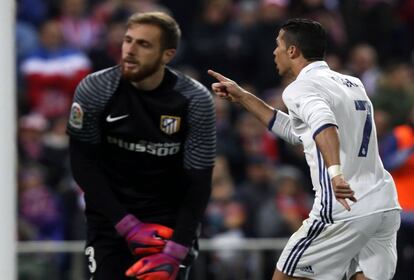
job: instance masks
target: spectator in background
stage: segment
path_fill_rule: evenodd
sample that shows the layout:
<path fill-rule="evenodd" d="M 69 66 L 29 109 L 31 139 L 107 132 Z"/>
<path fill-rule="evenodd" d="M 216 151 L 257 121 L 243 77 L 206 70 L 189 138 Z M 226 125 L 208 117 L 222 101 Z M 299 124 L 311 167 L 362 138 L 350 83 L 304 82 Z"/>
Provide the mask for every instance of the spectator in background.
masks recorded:
<path fill-rule="evenodd" d="M 272 194 L 272 182 L 273 166 L 268 159 L 267 160 L 264 156 L 257 155 L 248 157 L 246 168 L 246 178 L 243 184 L 239 186 L 238 197 L 241 202 L 245 205 L 247 219 L 245 225 L 245 232 L 247 237 L 258 237 L 258 229 L 257 225 L 258 217 L 258 211 L 265 200 L 266 201 Z"/>
<path fill-rule="evenodd" d="M 266 158 L 270 162 L 275 162 L 278 156 L 278 148 L 277 143 L 274 136 L 261 125 L 260 126 L 260 121 L 250 114 L 243 112 L 239 117 L 237 121 L 237 130 L 245 155 L 246 159 L 260 157 Z"/>
<path fill-rule="evenodd" d="M 391 115 L 386 111 L 382 109 L 377 109 L 374 116 L 374 120 L 377 131 L 377 135 L 379 144 L 379 152 L 382 159 L 383 155 L 388 144 L 387 138 L 389 137 L 392 128 L 391 125 Z"/>
<path fill-rule="evenodd" d="M 257 231 L 259 237 L 288 237 L 297 230 L 298 230 L 304 220 L 309 216 L 308 214 L 312 206 L 312 198 L 309 193 L 304 190 L 302 174 L 299 170 L 294 167 L 289 166 L 285 166 L 276 170 L 276 175 L 272 185 L 272 194 L 264 201 L 262 205 L 257 211 L 259 212 L 257 220 Z"/>
<path fill-rule="evenodd" d="M 311 19 L 319 22 L 323 25 L 327 32 L 327 47 L 331 52 L 335 52 L 343 54 L 347 39 L 346 33 L 344 28 L 344 24 L 342 16 L 337 9 L 339 4 L 337 0 L 332 0 L 328 1 L 322 0 L 304 0 L 302 1 L 298 1 L 291 7 L 292 11 L 292 17 L 302 17 Z"/>
<path fill-rule="evenodd" d="M 414 275 L 414 271 L 412 264 L 414 260 L 414 256 L 408 252 L 414 249 L 414 243 L 413 239 L 414 233 L 414 147 L 414 106 L 412 106 L 406 122 L 394 128 L 389 136 L 384 139 L 383 144 L 387 147 L 383 151 L 382 157 L 385 166 L 391 173 L 396 184 L 399 200 L 402 208 L 401 219 L 401 226 L 398 235 L 398 249 L 399 256 L 398 260 L 396 277 L 410 276 Z"/>
<path fill-rule="evenodd" d="M 272 177 L 271 192 L 266 199 L 262 203 L 256 211 L 257 212 L 255 225 L 258 237 L 263 238 L 279 238 L 288 237 L 300 227 L 304 219 L 308 218 L 308 213 L 311 208 L 312 202 L 312 198 L 309 192 L 305 191 L 305 187 L 301 171 L 291 166 L 284 165 L 276 169 L 276 175 Z M 280 252 L 268 251 L 265 256 L 267 256 L 265 260 L 265 271 L 266 279 L 270 279 L 274 271 L 274 259 L 278 258 Z"/>
<path fill-rule="evenodd" d="M 228 202 L 234 198 L 235 194 L 235 188 L 231 177 L 227 159 L 224 155 L 218 155 L 215 160 L 215 165 L 213 169 L 212 182 L 212 190 L 210 199 L 206 209 L 205 217 L 205 221 L 202 228 L 202 235 L 208 238 L 210 238 L 219 233 L 224 231 L 224 209 Z"/>
<path fill-rule="evenodd" d="M 42 115 L 36 114 L 28 114 L 20 117 L 18 125 L 19 125 L 18 136 L 18 155 L 20 162 L 27 163 L 42 162 L 44 157 L 44 145 L 43 138 L 47 128 L 48 128 L 48 122 Z"/>
<path fill-rule="evenodd" d="M 191 38 L 189 39 L 188 54 L 186 60 L 192 64 L 197 66 L 198 69 L 206 69 L 212 63 L 216 64 L 218 68 L 227 71 L 231 66 L 228 59 L 230 54 L 229 49 L 229 38 L 231 38 L 231 27 L 230 23 L 231 17 L 231 0 L 206 0 L 202 8 L 200 17 L 194 25 Z M 200 71 L 200 81 L 206 85 L 209 79 L 205 71 Z"/>
<path fill-rule="evenodd" d="M 88 52 L 88 56 L 91 61 L 92 65 L 92 70 L 93 72 L 107 68 L 119 62 L 121 58 L 121 47 L 124 36 L 125 28 L 124 22 L 119 20 L 115 18 L 107 24 L 106 35 L 101 42 L 97 47 L 93 48 Z"/>
<path fill-rule="evenodd" d="M 19 173 L 19 217 L 20 221 L 29 226 L 32 230 L 24 232 L 20 231 L 22 240 L 63 240 L 63 222 L 61 219 L 61 210 L 59 207 L 59 199 L 44 182 L 45 177 L 40 166 L 32 165 L 28 167 L 22 167 Z"/>
<path fill-rule="evenodd" d="M 17 17 L 18 21 L 23 22 L 32 26 L 37 27 L 41 25 L 41 23 L 48 19 L 49 13 L 49 1 L 39 0 L 17 0 Z"/>
<path fill-rule="evenodd" d="M 60 197 L 45 184 L 45 174 L 41 166 L 35 164 L 31 164 L 20 167 L 18 181 L 19 190 L 18 209 L 18 226 L 19 240 L 35 240 L 39 241 L 46 240 L 52 240 L 59 241 L 64 240 L 64 221 L 62 218 L 62 209 L 60 203 Z M 30 279 L 37 280 L 63 278 L 59 274 L 62 262 L 62 255 L 36 254 L 35 259 L 31 255 L 22 257 L 19 261 L 19 279 Z"/>
<path fill-rule="evenodd" d="M 41 115 L 32 113 L 33 114 L 24 115 L 19 119 L 18 148 L 18 155 L 20 164 L 36 164 L 40 165 L 45 169 L 44 178 L 46 184 L 53 189 L 56 189 L 62 178 L 68 174 L 68 138 L 65 132 L 66 124 L 66 118 L 62 117 L 54 120 L 50 122 Z"/>
<path fill-rule="evenodd" d="M 219 98 L 215 97 L 217 142 L 217 147 L 218 153 L 225 157 L 227 159 L 230 172 L 230 176 L 231 176 L 235 184 L 240 183 L 245 177 L 244 171 L 245 165 L 245 153 L 242 144 L 241 138 L 237 132 L 234 128 L 234 124 L 233 115 L 236 114 L 232 110 L 228 103 L 223 100 Z"/>
<path fill-rule="evenodd" d="M 391 117 L 391 125 L 394 126 L 406 123 L 407 117 L 409 114 L 410 110 L 414 103 L 414 82 L 411 77 L 414 77 L 414 69 L 407 64 L 399 62 L 400 63 L 391 63 L 386 69 L 385 74 L 381 77 L 377 92 L 372 101 L 375 108 L 384 110 L 390 113 Z"/>
<path fill-rule="evenodd" d="M 43 139 L 45 156 L 44 162 L 48 169 L 47 179 L 47 183 L 54 187 L 57 187 L 61 183 L 62 179 L 66 177 L 70 174 L 69 161 L 69 150 L 68 152 L 69 142 L 68 136 L 66 133 L 66 126 L 67 120 L 66 116 L 60 116 L 50 121 L 50 127 L 44 135 Z"/>
<path fill-rule="evenodd" d="M 253 84 L 258 90 L 259 94 L 266 89 L 280 85 L 281 79 L 274 71 L 274 64 L 272 61 L 272 52 L 274 48 L 274 41 L 268 39 L 274 37 L 275 33 L 280 27 L 283 22 L 288 18 L 289 14 L 288 6 L 290 2 L 289 0 L 260 0 L 259 16 L 254 36 L 251 41 L 253 49 L 255 55 L 254 59 L 255 63 L 253 67 L 249 72 L 253 77 Z M 212 62 L 210 65 L 214 65 Z"/>
<path fill-rule="evenodd" d="M 246 216 L 244 206 L 239 201 L 231 200 L 226 205 L 223 212 L 223 222 L 225 230 L 223 232 L 219 233 L 212 237 L 212 243 L 219 247 L 225 248 L 225 246 L 234 245 L 242 245 L 244 241 L 245 235 L 243 230 L 243 226 L 246 220 Z M 225 249 L 227 250 L 220 250 L 213 253 L 212 269 L 216 271 L 216 280 L 232 280 L 249 279 L 246 269 L 251 259 L 248 253 L 237 250 Z"/>
<path fill-rule="evenodd" d="M 375 49 L 371 45 L 365 44 L 359 44 L 351 49 L 349 61 L 350 74 L 355 76 L 359 78 L 362 82 L 368 95 L 372 97 L 376 94 L 377 85 L 378 79 L 380 75 L 380 71 L 377 62 L 377 53 Z"/>
<path fill-rule="evenodd" d="M 87 51 L 98 44 L 103 28 L 102 23 L 97 19 L 91 16 L 87 11 L 87 4 L 86 0 L 61 0 L 61 15 L 59 19 L 60 27 L 64 41 L 71 47 L 77 49 Z"/>
<path fill-rule="evenodd" d="M 22 72 L 27 82 L 27 101 L 31 110 L 41 114 L 49 118 L 56 117 L 68 113 L 72 97 L 77 84 L 90 72 L 90 60 L 82 53 L 66 46 L 62 39 L 60 27 L 58 22 L 54 20 L 49 20 L 44 23 L 40 30 L 40 40 L 41 46 L 32 52 L 22 63 Z"/>

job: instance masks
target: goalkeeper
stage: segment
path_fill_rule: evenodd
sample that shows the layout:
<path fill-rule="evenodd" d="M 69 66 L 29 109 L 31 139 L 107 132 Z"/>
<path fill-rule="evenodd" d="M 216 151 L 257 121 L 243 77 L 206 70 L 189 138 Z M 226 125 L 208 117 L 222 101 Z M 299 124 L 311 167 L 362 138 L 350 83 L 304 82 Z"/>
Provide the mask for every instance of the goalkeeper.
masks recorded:
<path fill-rule="evenodd" d="M 215 120 L 213 99 L 208 90 L 198 82 L 167 66 L 175 55 L 181 31 L 174 19 L 162 12 L 132 14 L 128 21 L 122 47 L 122 58 L 120 64 L 89 75 L 78 85 L 72 105 L 67 131 L 70 136 L 70 153 L 73 176 L 85 193 L 87 228 L 87 240 L 85 253 L 90 275 L 87 279 L 102 280 L 124 279 L 169 280 L 187 278 L 189 267 L 196 254 L 197 244 L 197 231 L 211 192 L 211 176 L 215 155 Z"/>

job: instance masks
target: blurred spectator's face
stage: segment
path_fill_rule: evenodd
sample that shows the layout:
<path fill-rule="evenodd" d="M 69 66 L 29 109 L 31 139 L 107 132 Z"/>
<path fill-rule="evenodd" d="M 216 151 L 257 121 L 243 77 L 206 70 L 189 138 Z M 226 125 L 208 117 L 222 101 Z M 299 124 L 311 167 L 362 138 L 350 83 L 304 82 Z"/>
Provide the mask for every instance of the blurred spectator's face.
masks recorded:
<path fill-rule="evenodd" d="M 233 196 L 234 192 L 234 187 L 231 180 L 227 177 L 220 177 L 218 178 L 214 178 L 212 182 L 212 188 L 211 199 L 217 201 L 227 201 Z"/>
<path fill-rule="evenodd" d="M 34 170 L 28 170 L 22 173 L 25 173 L 21 176 L 20 177 L 20 183 L 21 189 L 22 191 L 33 188 L 37 187 L 42 186 L 43 182 L 43 180 L 42 173 L 38 171 Z"/>
<path fill-rule="evenodd" d="M 172 59 L 175 54 L 175 49 L 170 49 L 162 50 L 161 41 L 161 31 L 159 27 L 149 24 L 133 24 L 127 29 L 122 46 L 122 59 L 121 63 L 123 75 L 125 78 L 135 82 L 139 82 L 159 71 L 162 67 Z"/>
<path fill-rule="evenodd" d="M 46 48 L 50 50 L 52 50 L 56 49 L 60 47 L 62 43 L 62 38 L 61 31 L 59 25 L 57 21 L 50 21 L 46 23 L 45 23 L 42 28 L 40 34 L 40 38 L 42 45 Z"/>
<path fill-rule="evenodd" d="M 66 130 L 67 118 L 65 117 L 61 117 L 57 119 L 52 127 L 52 132 L 55 134 L 59 135 L 66 136 Z"/>
<path fill-rule="evenodd" d="M 272 174 L 272 170 L 271 169 L 267 163 L 249 163 L 247 167 L 247 176 L 250 182 L 260 185 L 261 184 L 266 184 L 270 183 Z"/>
<path fill-rule="evenodd" d="M 84 15 L 86 4 L 85 5 L 85 0 L 64 0 L 62 4 L 62 13 L 65 15 L 72 17 L 80 17 Z"/>
<path fill-rule="evenodd" d="M 298 183 L 295 179 L 287 177 L 281 181 L 279 187 L 278 185 L 278 189 L 279 193 L 289 196 L 294 196 L 299 193 L 300 188 Z"/>
<path fill-rule="evenodd" d="M 21 128 L 19 132 L 20 132 L 19 137 L 20 142 L 24 143 L 37 144 L 41 144 L 44 132 L 35 129 L 31 129 Z"/>
<path fill-rule="evenodd" d="M 124 38 L 125 28 L 123 23 L 114 23 L 110 25 L 107 34 L 107 38 L 108 44 L 113 45 L 121 46 Z"/>
<path fill-rule="evenodd" d="M 286 17 L 286 9 L 284 6 L 273 4 L 268 4 L 270 5 L 265 5 L 262 7 L 260 17 L 262 21 L 267 22 L 276 22 L 283 21 Z"/>
<path fill-rule="evenodd" d="M 238 121 L 238 125 L 237 126 L 239 134 L 242 139 L 247 142 L 250 141 L 255 141 L 262 138 L 264 133 L 266 132 L 266 127 L 263 126 L 257 118 L 256 118 L 251 114 L 243 114 Z"/>
<path fill-rule="evenodd" d="M 229 6 L 227 1 L 212 1 L 207 4 L 207 5 L 204 11 L 204 17 L 205 21 L 211 24 L 221 24 L 221 23 L 225 22 L 229 15 L 229 10 L 228 8 Z"/>
<path fill-rule="evenodd" d="M 355 47 L 351 55 L 351 67 L 354 72 L 358 75 L 359 75 L 368 70 L 376 65 L 376 53 L 374 49 L 370 46 L 368 45 L 360 45 L 356 47 Z"/>
<path fill-rule="evenodd" d="M 401 88 L 407 85 L 411 82 L 412 73 L 410 73 L 410 69 L 407 65 L 403 64 L 400 64 L 392 71 L 388 74 L 388 77 L 389 85 L 395 88 Z"/>
<path fill-rule="evenodd" d="M 225 219 L 224 223 L 228 229 L 235 229 L 239 228 L 245 223 L 246 219 L 245 211 L 242 204 L 238 202 L 235 201 L 228 204 L 225 210 Z"/>
<path fill-rule="evenodd" d="M 236 18 L 238 22 L 245 26 L 251 26 L 255 24 L 257 20 L 258 16 L 258 6 L 255 1 L 247 0 L 240 2 L 240 9 L 238 13 Z"/>
<path fill-rule="evenodd" d="M 376 110 L 375 114 L 374 115 L 374 121 L 376 126 L 377 134 L 378 138 L 380 139 L 389 131 L 390 127 L 390 117 L 389 113 L 383 110 Z"/>

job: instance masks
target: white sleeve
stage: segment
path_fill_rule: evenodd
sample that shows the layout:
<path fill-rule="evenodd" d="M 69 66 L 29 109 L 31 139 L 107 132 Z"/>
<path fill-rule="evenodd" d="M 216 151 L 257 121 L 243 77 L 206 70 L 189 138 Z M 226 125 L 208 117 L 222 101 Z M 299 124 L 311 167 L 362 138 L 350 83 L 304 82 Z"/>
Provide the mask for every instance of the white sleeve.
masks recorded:
<path fill-rule="evenodd" d="M 274 119 L 269 123 L 269 130 L 270 130 L 278 136 L 289 143 L 294 145 L 301 144 L 301 141 L 299 137 L 293 132 L 292 127 L 289 116 L 285 113 L 279 110 L 278 109 L 275 113 Z"/>
<path fill-rule="evenodd" d="M 310 128 L 313 138 L 324 128 L 332 125 L 337 126 L 336 118 L 331 108 L 331 104 L 329 98 L 323 90 L 308 80 L 309 81 L 299 81 L 292 86 L 286 89 L 284 95 L 284 101 L 290 113 L 296 116 L 305 124 Z"/>

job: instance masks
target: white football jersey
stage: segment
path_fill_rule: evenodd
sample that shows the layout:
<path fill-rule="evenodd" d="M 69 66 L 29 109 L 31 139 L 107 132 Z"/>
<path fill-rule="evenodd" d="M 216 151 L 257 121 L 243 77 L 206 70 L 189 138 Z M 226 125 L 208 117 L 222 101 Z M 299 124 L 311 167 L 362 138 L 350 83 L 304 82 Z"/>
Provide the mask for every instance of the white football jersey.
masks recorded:
<path fill-rule="evenodd" d="M 372 105 L 360 80 L 354 77 L 332 71 L 324 61 L 318 61 L 310 64 L 303 68 L 297 78 L 283 91 L 283 100 L 289 111 L 290 124 L 282 121 L 288 116 L 278 113 L 276 118 L 283 127 L 278 127 L 276 120 L 272 129 L 276 133 L 284 130 L 284 138 L 300 139 L 304 147 L 305 156 L 311 172 L 312 181 L 315 193 L 315 200 L 310 216 L 326 223 L 352 219 L 378 212 L 394 209 L 400 209 L 394 182 L 391 176 L 384 168 L 379 155 L 376 131 L 374 122 Z M 338 127 L 340 141 L 340 159 L 344 178 L 355 192 L 356 203 L 348 201 L 352 211 L 348 211 L 336 201 L 329 176 L 321 154 L 317 147 L 313 137 L 324 128 L 333 125 Z M 286 132 L 287 128 L 293 136 L 288 137 Z"/>

